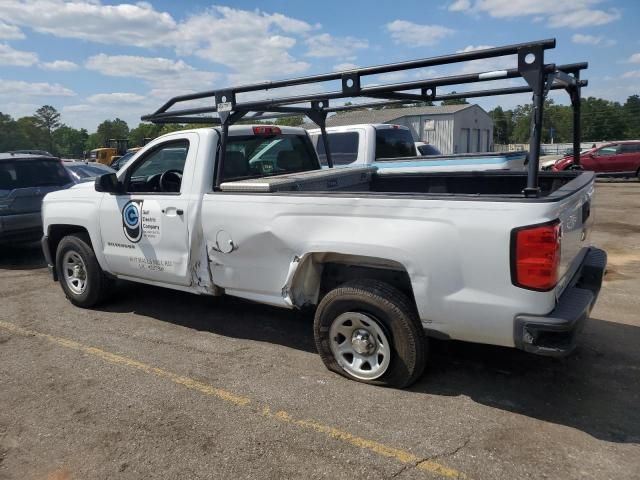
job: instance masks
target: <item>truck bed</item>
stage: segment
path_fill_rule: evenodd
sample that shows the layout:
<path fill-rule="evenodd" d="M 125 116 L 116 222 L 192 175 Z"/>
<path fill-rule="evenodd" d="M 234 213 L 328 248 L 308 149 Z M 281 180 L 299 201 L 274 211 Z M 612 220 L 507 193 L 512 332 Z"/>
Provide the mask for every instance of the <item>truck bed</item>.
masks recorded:
<path fill-rule="evenodd" d="M 366 192 L 375 194 L 445 196 L 502 197 L 522 198 L 522 192 L 526 186 L 527 172 L 494 171 L 478 172 L 444 172 L 386 173 L 380 172 L 374 167 L 356 167 L 328 169 L 222 183 L 220 189 L 224 192 L 249 193 L 273 193 L 302 192 L 315 193 Z M 552 195 L 556 197 L 570 194 L 591 180 L 592 174 L 586 172 L 540 172 L 539 183 L 542 198 Z"/>

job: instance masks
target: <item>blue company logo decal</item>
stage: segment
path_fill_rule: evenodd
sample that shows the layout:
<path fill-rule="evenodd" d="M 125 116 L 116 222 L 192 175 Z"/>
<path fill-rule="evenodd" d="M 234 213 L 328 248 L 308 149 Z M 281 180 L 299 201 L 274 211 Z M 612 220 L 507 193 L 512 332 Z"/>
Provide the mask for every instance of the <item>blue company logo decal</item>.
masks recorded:
<path fill-rule="evenodd" d="M 129 201 L 124 207 L 122 211 L 123 225 L 124 234 L 128 240 L 135 243 L 139 242 L 142 236 L 141 219 L 141 214 L 140 209 L 141 205 L 141 201 Z"/>

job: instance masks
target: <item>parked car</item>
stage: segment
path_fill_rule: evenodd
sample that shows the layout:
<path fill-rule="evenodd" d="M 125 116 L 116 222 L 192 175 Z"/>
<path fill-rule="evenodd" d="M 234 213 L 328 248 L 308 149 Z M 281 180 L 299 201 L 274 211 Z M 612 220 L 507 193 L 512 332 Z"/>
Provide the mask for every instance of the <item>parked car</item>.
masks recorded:
<path fill-rule="evenodd" d="M 428 143 L 422 142 L 414 142 L 419 155 L 427 156 L 432 155 L 442 155 L 442 153 L 439 149 L 432 145 Z"/>
<path fill-rule="evenodd" d="M 106 173 L 112 173 L 116 171 L 112 168 L 98 163 L 90 163 L 78 161 L 71 162 L 64 162 L 64 166 L 68 171 L 72 179 L 77 183 L 85 182 L 94 180 L 96 177 Z"/>
<path fill-rule="evenodd" d="M 47 193 L 65 188 L 73 183 L 72 179 L 60 160 L 54 157 L 25 154 L 0 153 L 0 243 L 17 243 L 37 240 L 42 237 L 42 224 L 41 213 L 42 199 Z"/>
<path fill-rule="evenodd" d="M 640 141 L 619 141 L 604 144 L 598 147 L 581 152 L 580 157 L 580 166 L 585 170 L 596 172 L 597 175 L 608 177 L 636 177 L 640 180 Z M 556 161 L 552 168 L 553 171 L 561 171 L 569 169 L 574 165 L 573 155 L 568 155 Z"/>
<path fill-rule="evenodd" d="M 522 171 L 526 163 L 527 152 L 481 153 L 452 154 L 446 155 L 439 154 L 418 155 L 417 148 L 409 128 L 401 125 L 383 124 L 357 124 L 345 126 L 330 127 L 326 129 L 332 159 L 335 166 L 347 166 L 351 167 L 374 166 L 386 172 L 435 172 L 470 171 L 510 170 Z M 322 164 L 326 167 L 326 155 L 324 143 L 321 139 L 320 129 L 310 129 L 309 134 Z"/>
<path fill-rule="evenodd" d="M 22 154 L 35 155 L 42 156 L 53 157 L 53 155 L 47 151 L 41 150 L 32 150 L 26 149 L 24 150 L 16 150 L 7 152 L 7 153 L 18 154 Z"/>

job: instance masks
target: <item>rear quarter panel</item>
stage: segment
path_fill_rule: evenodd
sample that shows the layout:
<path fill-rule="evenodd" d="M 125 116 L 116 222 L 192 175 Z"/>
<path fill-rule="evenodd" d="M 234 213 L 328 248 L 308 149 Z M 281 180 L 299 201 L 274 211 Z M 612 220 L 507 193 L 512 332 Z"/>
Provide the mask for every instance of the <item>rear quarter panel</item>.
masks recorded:
<path fill-rule="evenodd" d="M 202 210 L 203 231 L 214 283 L 226 289 L 227 293 L 284 307 L 283 290 L 290 267 L 295 258 L 309 253 L 332 252 L 388 259 L 403 266 L 409 274 L 419 314 L 424 326 L 456 339 L 509 346 L 513 346 L 513 319 L 518 313 L 547 314 L 555 306 L 555 292 L 535 292 L 516 287 L 511 283 L 510 262 L 510 233 L 513 228 L 550 221 L 556 218 L 566 221 L 578 207 L 578 201 L 569 199 L 558 204 L 546 202 L 500 202 L 381 197 L 365 195 L 309 195 L 237 194 L 216 193 L 205 195 Z M 234 242 L 235 250 L 229 254 L 217 251 L 216 240 L 221 231 Z M 577 245 L 567 245 L 565 271 Z M 580 233 L 573 227 L 567 234 L 573 238 Z"/>

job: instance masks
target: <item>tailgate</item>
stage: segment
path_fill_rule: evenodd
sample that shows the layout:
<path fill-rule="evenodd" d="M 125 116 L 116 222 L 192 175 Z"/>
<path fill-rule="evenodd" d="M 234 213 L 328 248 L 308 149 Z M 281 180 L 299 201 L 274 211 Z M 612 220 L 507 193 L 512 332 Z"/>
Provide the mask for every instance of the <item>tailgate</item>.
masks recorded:
<path fill-rule="evenodd" d="M 557 217 L 561 223 L 561 247 L 560 280 L 555 290 L 556 296 L 560 295 L 579 266 L 587 250 L 589 235 L 594 219 L 592 207 L 595 185 L 595 176 L 586 187 L 580 189 L 570 196 L 558 203 Z"/>

